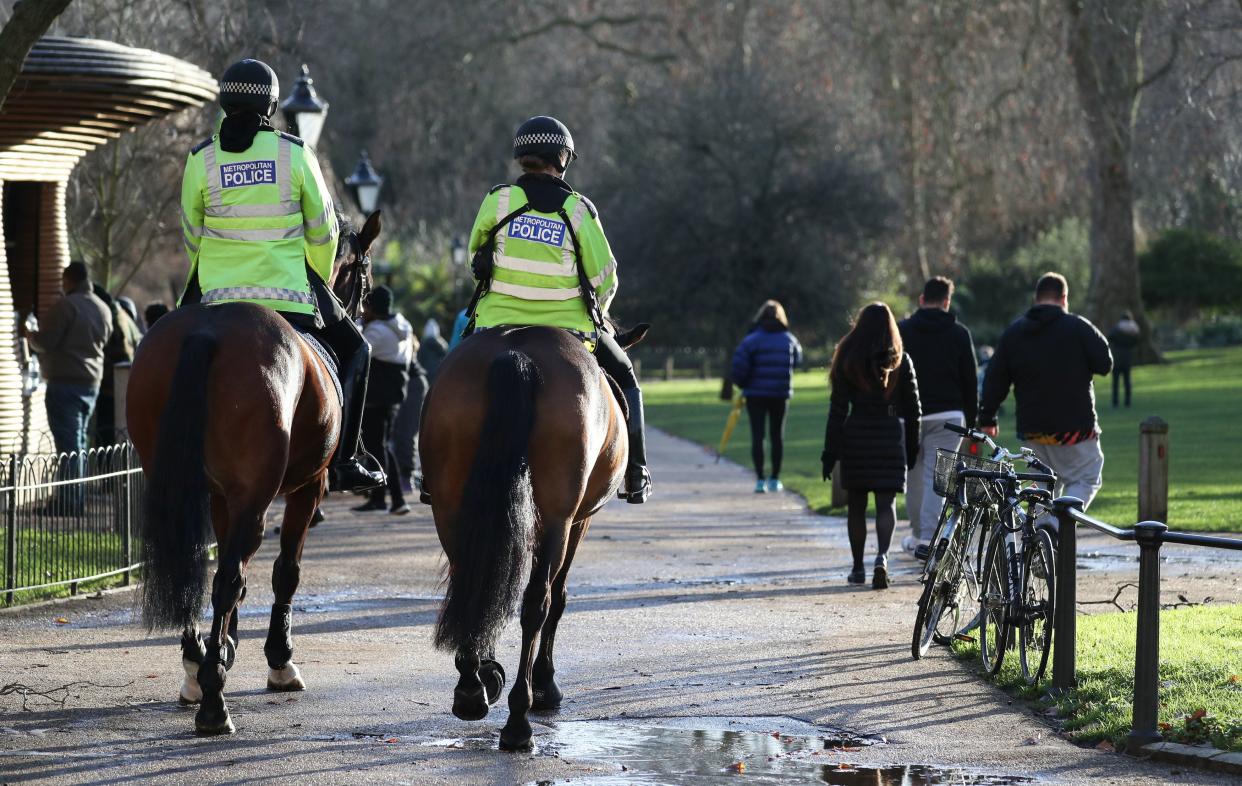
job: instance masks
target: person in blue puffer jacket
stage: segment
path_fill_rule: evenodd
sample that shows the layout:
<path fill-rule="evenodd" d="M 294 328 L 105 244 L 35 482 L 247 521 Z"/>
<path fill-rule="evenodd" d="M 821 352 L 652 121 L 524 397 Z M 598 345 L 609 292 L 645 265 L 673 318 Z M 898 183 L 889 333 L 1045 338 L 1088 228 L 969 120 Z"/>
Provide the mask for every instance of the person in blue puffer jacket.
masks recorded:
<path fill-rule="evenodd" d="M 730 376 L 735 385 L 741 388 L 746 401 L 752 436 L 752 457 L 757 477 L 755 493 L 778 492 L 784 487 L 779 479 L 783 455 L 784 424 L 789 400 L 792 396 L 792 371 L 802 364 L 802 347 L 789 330 L 788 320 L 783 306 L 775 300 L 767 300 L 756 314 L 752 330 L 740 343 L 733 356 Z M 765 481 L 764 464 L 765 424 L 771 436 L 771 474 Z"/>

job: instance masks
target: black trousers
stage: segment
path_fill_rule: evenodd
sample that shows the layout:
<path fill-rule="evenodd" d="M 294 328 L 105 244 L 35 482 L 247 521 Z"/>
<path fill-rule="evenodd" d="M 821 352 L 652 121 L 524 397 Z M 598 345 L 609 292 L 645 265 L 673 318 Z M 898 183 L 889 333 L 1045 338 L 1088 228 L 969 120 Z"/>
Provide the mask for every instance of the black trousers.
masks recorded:
<path fill-rule="evenodd" d="M 638 387 L 638 381 L 631 361 L 612 335 L 604 333 L 596 342 L 595 355 L 600 365 L 618 384 L 622 390 L 626 390 Z"/>
<path fill-rule="evenodd" d="M 1119 384 L 1124 381 L 1124 404 L 1127 408 L 1131 406 L 1131 367 L 1114 367 L 1112 374 L 1112 401 L 1113 407 L 1117 407 L 1119 403 Z"/>
<path fill-rule="evenodd" d="M 783 439 L 788 400 L 783 398 L 754 396 L 746 398 L 746 405 L 750 423 L 752 444 L 751 449 L 752 459 L 757 476 L 760 480 L 764 479 L 764 456 L 765 427 L 771 438 L 771 450 L 772 478 L 779 478 L 783 457 Z"/>
<path fill-rule="evenodd" d="M 362 438 L 363 444 L 368 453 L 382 461 L 387 478 L 386 487 L 393 509 L 405 503 L 400 481 L 400 473 L 392 439 L 393 427 L 397 414 L 398 406 L 369 406 L 365 408 L 362 424 Z M 383 503 L 385 498 L 385 487 L 379 487 L 370 492 L 370 501 Z"/>

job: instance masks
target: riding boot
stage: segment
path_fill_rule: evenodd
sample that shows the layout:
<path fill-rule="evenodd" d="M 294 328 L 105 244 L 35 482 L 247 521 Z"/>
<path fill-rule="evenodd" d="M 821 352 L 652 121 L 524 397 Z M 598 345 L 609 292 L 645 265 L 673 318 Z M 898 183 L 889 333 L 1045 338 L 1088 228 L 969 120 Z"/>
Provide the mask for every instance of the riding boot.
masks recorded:
<path fill-rule="evenodd" d="M 340 363 L 339 372 L 342 389 L 342 422 L 340 438 L 332 466 L 334 488 L 347 490 L 357 493 L 381 487 L 387 481 L 383 471 L 370 471 L 360 463 L 360 454 L 365 455 L 360 448 L 361 425 L 365 403 L 370 361 L 370 347 L 352 322 L 343 320 L 326 328 L 322 334 L 337 354 Z"/>
<path fill-rule="evenodd" d="M 634 387 L 622 391 L 629 410 L 627 426 L 629 441 L 629 458 L 625 476 L 625 490 L 620 496 L 632 504 L 641 504 L 646 501 L 652 490 L 651 477 L 646 465 L 644 414 L 642 395 L 640 388 Z"/>

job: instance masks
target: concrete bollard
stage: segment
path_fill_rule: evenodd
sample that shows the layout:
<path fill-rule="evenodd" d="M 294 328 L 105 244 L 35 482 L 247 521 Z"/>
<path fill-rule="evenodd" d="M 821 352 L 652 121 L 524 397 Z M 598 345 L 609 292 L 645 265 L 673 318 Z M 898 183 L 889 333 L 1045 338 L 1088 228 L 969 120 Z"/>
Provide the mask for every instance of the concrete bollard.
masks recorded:
<path fill-rule="evenodd" d="M 1168 495 L 1169 481 L 1168 450 L 1168 423 L 1156 415 L 1144 420 L 1140 425 L 1138 496 L 1138 521 L 1168 522 Z"/>
<path fill-rule="evenodd" d="M 1053 695 L 1062 695 L 1076 686 L 1076 523 L 1069 513 L 1070 509 L 1083 510 L 1083 501 L 1073 497 L 1062 497 L 1053 502 L 1058 521 L 1059 544 L 1056 555 L 1054 614 L 1054 641 L 1052 691 Z"/>
<path fill-rule="evenodd" d="M 711 363 L 710 359 L 704 359 L 701 368 L 701 379 L 707 380 L 712 378 L 711 371 Z"/>
<path fill-rule="evenodd" d="M 1144 521 L 1134 527 L 1135 539 L 1140 547 L 1139 598 L 1137 617 L 1135 675 L 1132 730 L 1128 735 L 1127 749 L 1137 750 L 1144 746 L 1161 740 L 1158 725 L 1160 599 L 1160 556 L 1161 539 L 1168 527 L 1160 522 Z"/>
<path fill-rule="evenodd" d="M 675 365 L 674 357 L 670 355 L 666 358 L 665 367 L 665 380 L 670 381 L 674 379 Z"/>

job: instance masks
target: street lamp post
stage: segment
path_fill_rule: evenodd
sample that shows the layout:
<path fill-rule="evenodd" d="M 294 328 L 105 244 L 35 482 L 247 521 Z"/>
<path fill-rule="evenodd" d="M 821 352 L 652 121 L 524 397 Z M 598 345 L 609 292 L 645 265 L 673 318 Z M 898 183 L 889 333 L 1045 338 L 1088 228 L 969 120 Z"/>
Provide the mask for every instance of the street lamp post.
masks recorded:
<path fill-rule="evenodd" d="M 374 168 L 366 151 L 363 150 L 353 173 L 344 182 L 351 190 L 360 209 L 365 216 L 369 216 L 377 207 L 379 193 L 382 187 L 384 179 Z"/>
<path fill-rule="evenodd" d="M 310 78 L 308 66 L 303 63 L 300 75 L 296 81 L 290 94 L 281 102 L 280 106 L 290 132 L 299 137 L 311 148 L 315 148 L 320 137 L 329 107 L 328 103 L 319 97 Z"/>

